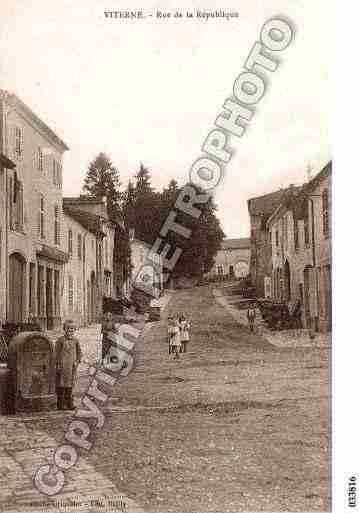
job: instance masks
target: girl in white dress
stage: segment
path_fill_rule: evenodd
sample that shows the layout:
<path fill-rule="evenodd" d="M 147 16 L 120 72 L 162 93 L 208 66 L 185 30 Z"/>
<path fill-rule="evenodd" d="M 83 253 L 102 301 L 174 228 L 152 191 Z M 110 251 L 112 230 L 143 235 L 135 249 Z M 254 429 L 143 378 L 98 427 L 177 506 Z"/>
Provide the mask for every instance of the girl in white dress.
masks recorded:
<path fill-rule="evenodd" d="M 183 314 L 180 318 L 180 323 L 181 343 L 181 352 L 186 353 L 187 351 L 187 345 L 189 341 L 189 334 L 190 324 L 187 320 Z"/>
<path fill-rule="evenodd" d="M 173 350 L 171 351 L 175 353 L 174 359 L 179 359 L 179 353 L 181 345 L 181 340 L 180 327 L 178 318 L 176 318 L 173 323 L 171 341 Z"/>

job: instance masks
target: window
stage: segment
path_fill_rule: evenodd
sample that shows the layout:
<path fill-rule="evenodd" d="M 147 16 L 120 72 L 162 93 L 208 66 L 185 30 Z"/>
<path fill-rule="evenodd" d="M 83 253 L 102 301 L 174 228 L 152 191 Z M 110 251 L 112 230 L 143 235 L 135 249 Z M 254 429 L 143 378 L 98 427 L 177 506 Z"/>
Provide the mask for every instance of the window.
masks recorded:
<path fill-rule="evenodd" d="M 17 127 L 15 127 L 15 155 L 17 156 L 21 156 L 23 151 L 23 136 L 21 128 Z"/>
<path fill-rule="evenodd" d="M 309 237 L 309 206 L 308 208 L 309 203 L 307 200 L 306 205 L 306 209 L 304 219 L 304 241 L 306 245 L 309 245 L 310 242 Z"/>
<path fill-rule="evenodd" d="M 73 248 L 73 234 L 71 229 L 69 229 L 68 232 L 68 252 L 70 257 L 72 256 Z"/>
<path fill-rule="evenodd" d="M 108 264 L 108 242 L 106 238 L 105 240 L 105 250 L 104 261 L 104 265 L 107 266 Z M 141 256 L 142 258 L 142 255 Z"/>
<path fill-rule="evenodd" d="M 275 232 L 275 242 L 277 248 L 279 245 L 279 233 L 277 229 Z"/>
<path fill-rule="evenodd" d="M 60 163 L 55 159 L 53 159 L 53 183 L 57 188 L 61 188 L 62 178 L 62 168 Z"/>
<path fill-rule="evenodd" d="M 304 241 L 307 246 L 309 243 L 309 219 L 307 215 L 304 220 Z"/>
<path fill-rule="evenodd" d="M 10 203 L 9 207 L 10 220 L 9 218 L 10 229 L 16 231 L 23 232 L 23 187 L 22 182 L 18 180 L 16 171 L 12 179 L 10 179 L 10 195 L 9 199 Z"/>
<path fill-rule="evenodd" d="M 39 213 L 39 235 L 41 239 L 44 239 L 45 237 L 45 231 L 44 229 L 45 217 L 44 198 L 41 194 L 40 198 Z"/>
<path fill-rule="evenodd" d="M 42 148 L 40 147 L 38 147 L 37 156 L 37 166 L 39 171 L 43 171 L 43 155 Z"/>
<path fill-rule="evenodd" d="M 326 239 L 329 235 L 329 204 L 328 191 L 329 190 L 325 189 L 322 194 L 322 208 L 323 228 L 323 235 L 324 235 Z"/>
<path fill-rule="evenodd" d="M 104 287 L 105 295 L 109 297 L 111 296 L 111 273 L 107 271 L 105 271 L 104 276 Z"/>
<path fill-rule="evenodd" d="M 60 274 L 59 270 L 54 270 L 54 287 L 55 305 L 54 303 L 55 311 L 55 315 L 59 317 L 60 311 Z"/>
<path fill-rule="evenodd" d="M 76 311 L 79 313 L 81 313 L 82 309 L 82 285 L 81 278 L 77 278 L 77 294 Z"/>
<path fill-rule="evenodd" d="M 298 219 L 294 219 L 294 244 L 296 251 L 299 247 L 299 234 Z"/>
<path fill-rule="evenodd" d="M 284 248 L 287 249 L 288 247 L 288 216 L 285 216 L 283 220 L 283 232 L 284 244 Z"/>
<path fill-rule="evenodd" d="M 68 304 L 69 312 L 71 313 L 73 312 L 74 302 L 74 296 L 73 283 L 73 279 L 72 275 L 69 275 L 68 278 Z"/>
<path fill-rule="evenodd" d="M 30 263 L 29 274 L 29 292 L 28 296 L 29 302 L 28 301 L 29 310 L 29 314 L 34 316 L 35 312 L 35 263 Z"/>
<path fill-rule="evenodd" d="M 54 210 L 54 241 L 55 245 L 59 245 L 60 243 L 60 229 L 59 210 L 59 206 L 57 205 L 55 205 Z"/>
<path fill-rule="evenodd" d="M 78 239 L 77 243 L 78 242 L 77 246 L 78 252 L 78 259 L 81 260 L 82 256 L 82 238 L 81 234 L 78 234 Z"/>

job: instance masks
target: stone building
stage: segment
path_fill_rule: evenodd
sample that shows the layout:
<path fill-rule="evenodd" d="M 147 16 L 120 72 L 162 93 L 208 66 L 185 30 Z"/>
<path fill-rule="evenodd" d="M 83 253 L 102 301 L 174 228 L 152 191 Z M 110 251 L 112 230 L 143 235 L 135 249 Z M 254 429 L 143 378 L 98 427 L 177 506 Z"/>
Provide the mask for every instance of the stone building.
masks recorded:
<path fill-rule="evenodd" d="M 331 263 L 332 257 L 332 230 L 331 226 L 332 214 L 332 162 L 329 162 L 305 187 L 304 192 L 308 199 L 309 224 L 312 228 L 312 242 L 314 246 L 313 253 L 313 267 L 315 271 L 315 276 L 317 303 L 317 312 L 316 327 L 321 331 L 331 331 L 332 317 L 332 267 Z"/>
<path fill-rule="evenodd" d="M 5 252 L 2 264 L 2 280 L 6 284 L 1 290 L 1 320 L 16 322 L 23 321 L 35 316 L 44 328 L 51 329 L 60 325 L 61 284 L 63 280 L 64 266 L 68 258 L 67 253 L 62 250 L 60 225 L 61 219 L 62 189 L 62 166 L 63 154 L 69 148 L 32 110 L 30 110 L 16 95 L 0 90 L 0 153 L 11 159 L 15 165 L 13 169 L 2 167 L 2 181 L 5 198 Z"/>
<path fill-rule="evenodd" d="M 0 154 L 0 322 L 6 319 L 6 295 L 7 279 L 6 275 L 7 265 L 6 266 L 7 258 L 7 208 L 6 210 L 7 202 L 6 185 L 8 172 L 16 167 L 15 163 L 2 154 Z"/>
<path fill-rule="evenodd" d="M 271 283 L 272 267 L 271 256 L 272 258 L 271 243 L 268 232 L 266 228 L 266 223 L 268 219 L 278 207 L 287 193 L 288 189 L 281 189 L 279 190 L 259 197 L 251 198 L 247 202 L 250 219 L 250 245 L 251 249 L 250 254 L 250 268 L 249 270 L 252 284 L 256 289 L 256 293 L 258 297 L 267 297 L 271 295 L 270 285 Z M 293 191 L 297 188 L 293 187 L 290 189 Z"/>
<path fill-rule="evenodd" d="M 149 263 L 147 260 L 147 256 L 151 246 L 145 242 L 135 238 L 133 230 L 130 230 L 131 263 L 131 277 L 130 282 L 127 286 L 127 294 L 129 295 L 135 283 L 137 283 L 156 291 L 161 291 L 163 288 L 163 272 L 162 259 L 159 254 L 153 255 L 155 261 L 153 266 L 152 259 Z M 153 272 L 153 268 L 155 268 L 156 272 Z"/>
<path fill-rule="evenodd" d="M 331 161 L 308 183 L 299 188 L 287 191 L 281 203 L 267 221 L 266 226 L 269 240 L 271 244 L 272 286 L 272 296 L 276 301 L 291 303 L 301 302 L 302 308 L 302 321 L 304 326 L 315 330 L 326 331 L 331 330 L 331 230 L 330 226 L 331 214 Z"/>
<path fill-rule="evenodd" d="M 76 320 L 79 325 L 85 325 L 99 320 L 102 314 L 102 296 L 114 297 L 113 257 L 114 253 L 114 239 L 115 225 L 108 218 L 105 198 L 100 200 L 84 196 L 72 198 L 63 198 L 63 205 L 64 241 L 65 245 L 64 250 L 69 254 L 69 259 L 65 267 L 65 276 L 64 280 L 62 309 L 64 317 L 70 317 Z"/>
<path fill-rule="evenodd" d="M 271 279 L 271 297 L 279 302 L 294 303 L 300 300 L 302 307 L 302 322 L 305 327 L 310 327 L 310 318 L 315 316 L 315 305 L 310 303 L 308 298 L 313 296 L 315 292 L 313 278 L 310 271 L 312 260 L 312 249 L 310 243 L 310 232 L 305 200 L 300 190 L 293 194 L 288 193 L 283 201 L 266 222 L 267 231 L 271 245 L 271 262 L 272 266 Z"/>
<path fill-rule="evenodd" d="M 62 162 L 64 153 L 69 148 L 51 129 L 15 95 L 0 90 L 0 321 L 21 322 L 36 318 L 43 329 L 54 329 L 60 327 L 65 317 L 72 317 L 81 325 L 97 321 L 102 313 L 102 299 L 104 295 L 114 296 L 114 240 L 115 224 L 109 221 L 105 199 L 98 200 L 90 197 L 62 198 Z"/>
<path fill-rule="evenodd" d="M 249 269 L 251 246 L 250 238 L 239 238 L 237 239 L 224 239 L 221 244 L 221 247 L 215 258 L 215 263 L 208 276 L 224 276 L 236 278 L 246 277 L 249 273 Z"/>

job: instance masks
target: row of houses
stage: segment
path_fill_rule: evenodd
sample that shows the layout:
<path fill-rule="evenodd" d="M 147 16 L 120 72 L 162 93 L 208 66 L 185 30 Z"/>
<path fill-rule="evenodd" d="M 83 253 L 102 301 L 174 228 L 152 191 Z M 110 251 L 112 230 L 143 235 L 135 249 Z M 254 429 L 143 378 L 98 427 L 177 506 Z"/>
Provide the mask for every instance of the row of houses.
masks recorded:
<path fill-rule="evenodd" d="M 72 317 L 82 326 L 98 320 L 102 313 L 102 296 L 118 297 L 129 290 L 129 283 L 124 280 L 122 267 L 114 262 L 114 248 L 115 232 L 120 226 L 108 218 L 106 198 L 97 199 L 85 196 L 64 198 L 62 192 L 63 170 L 63 155 L 69 148 L 40 118 L 15 95 L 0 90 L 0 322 L 24 322 L 36 318 L 43 329 L 57 329 L 65 318 Z M 133 240 L 134 274 L 138 263 L 137 253 L 146 247 L 144 243 Z"/>
<path fill-rule="evenodd" d="M 331 295 L 332 291 L 331 246 L 332 235 L 331 224 L 331 193 L 332 165 L 330 161 L 316 176 L 303 186 L 292 187 L 248 200 L 248 209 L 250 217 L 251 239 L 250 275 L 257 292 L 257 296 L 271 298 L 277 301 L 292 304 L 301 303 L 303 326 L 318 331 L 331 331 Z"/>

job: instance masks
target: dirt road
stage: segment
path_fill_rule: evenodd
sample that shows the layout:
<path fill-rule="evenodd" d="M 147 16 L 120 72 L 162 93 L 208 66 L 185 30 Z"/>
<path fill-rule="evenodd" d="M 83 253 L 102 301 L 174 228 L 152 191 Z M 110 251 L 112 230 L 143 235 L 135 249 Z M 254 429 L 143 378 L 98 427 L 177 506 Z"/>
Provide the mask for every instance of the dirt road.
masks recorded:
<path fill-rule="evenodd" d="M 117 387 L 107 413 L 106 425 L 98 434 L 95 447 L 86 460 L 116 485 L 117 489 L 133 499 L 148 513 L 231 513 L 263 511 L 327 511 L 329 486 L 327 469 L 329 458 L 328 393 L 328 349 L 308 348 L 276 348 L 260 335 L 249 333 L 246 327 L 240 326 L 214 299 L 210 288 L 203 287 L 174 293 L 163 319 L 154 326 L 140 343 L 141 363 L 125 382 Z M 189 352 L 176 361 L 168 353 L 166 339 L 166 316 L 175 312 L 186 312 L 191 318 L 192 326 Z M 63 431 L 50 417 L 38 426 L 61 438 Z"/>

